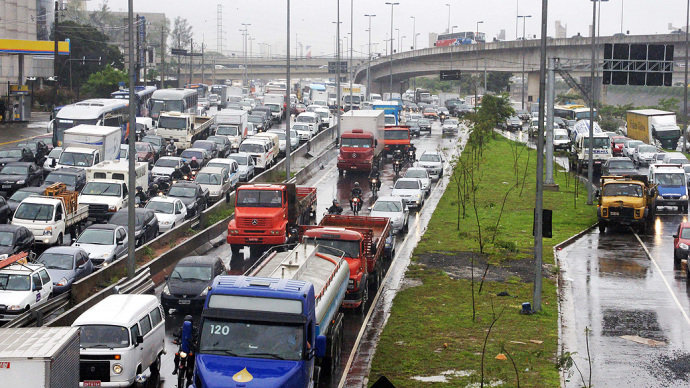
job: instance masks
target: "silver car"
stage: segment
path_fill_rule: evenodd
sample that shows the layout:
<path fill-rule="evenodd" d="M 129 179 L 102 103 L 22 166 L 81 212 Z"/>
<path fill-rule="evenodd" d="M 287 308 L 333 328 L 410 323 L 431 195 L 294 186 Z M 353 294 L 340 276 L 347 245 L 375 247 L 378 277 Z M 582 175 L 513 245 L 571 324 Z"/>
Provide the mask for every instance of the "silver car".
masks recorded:
<path fill-rule="evenodd" d="M 396 197 L 400 197 L 407 205 L 419 209 L 423 206 L 425 196 L 421 181 L 416 178 L 400 178 L 395 183 L 391 195 Z"/>
<path fill-rule="evenodd" d="M 409 209 L 402 198 L 393 196 L 383 196 L 378 198 L 374 204 L 370 209 L 370 217 L 386 217 L 390 219 L 391 225 L 392 233 L 401 233 L 407 231 L 408 227 L 408 223 Z"/>
<path fill-rule="evenodd" d="M 238 171 L 239 175 L 239 180 L 243 182 L 247 182 L 251 180 L 255 175 L 255 164 L 254 160 L 250 154 L 244 153 L 236 153 L 228 155 L 228 159 L 234 159 L 238 163 L 239 169 Z"/>
<path fill-rule="evenodd" d="M 416 178 L 420 180 L 426 197 L 430 194 L 431 186 L 431 179 L 428 172 L 426 168 L 420 167 L 409 167 L 406 171 L 403 177 L 406 178 Z"/>
<path fill-rule="evenodd" d="M 440 153 L 432 151 L 425 151 L 420 157 L 416 166 L 425 168 L 433 179 L 440 179 L 443 175 L 443 163 L 444 161 L 442 156 Z"/>

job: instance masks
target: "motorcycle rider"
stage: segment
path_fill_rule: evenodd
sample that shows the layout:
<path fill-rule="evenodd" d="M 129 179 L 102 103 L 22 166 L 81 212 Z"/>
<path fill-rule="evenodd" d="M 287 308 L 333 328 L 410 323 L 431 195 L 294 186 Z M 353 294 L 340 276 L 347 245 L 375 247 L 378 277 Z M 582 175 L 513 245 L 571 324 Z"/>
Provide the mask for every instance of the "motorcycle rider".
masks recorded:
<path fill-rule="evenodd" d="M 192 160 L 189 165 L 192 170 L 198 170 L 200 169 L 200 165 L 196 157 L 192 157 Z"/>
<path fill-rule="evenodd" d="M 193 370 L 193 363 L 190 369 L 189 364 L 194 362 L 193 354 L 191 354 L 193 346 L 193 341 L 195 329 L 193 326 L 192 315 L 186 315 L 182 326 L 180 338 L 180 346 L 179 351 L 175 354 L 174 363 L 175 367 L 172 374 L 176 375 L 178 371 L 179 359 L 180 358 L 179 353 L 182 352 L 186 353 L 187 355 L 188 370 Z"/>
<path fill-rule="evenodd" d="M 377 184 L 376 190 L 380 189 L 381 184 L 380 177 L 380 173 L 377 166 L 378 165 L 374 165 L 370 173 L 370 180 L 376 180 L 376 186 Z"/>
<path fill-rule="evenodd" d="M 141 206 L 143 206 L 147 199 L 147 197 L 143 190 L 143 187 L 139 186 L 137 186 L 136 189 L 136 193 L 135 195 L 138 200 L 139 198 L 139 202 Z"/>
<path fill-rule="evenodd" d="M 362 195 L 362 190 L 360 186 L 359 182 L 355 182 L 354 185 L 353 189 L 351 191 L 350 207 L 354 212 L 354 206 L 352 198 L 358 197 L 361 201 Z"/>
<path fill-rule="evenodd" d="M 408 149 L 408 156 L 410 160 L 411 163 L 415 161 L 416 159 L 416 147 L 413 145 L 415 144 L 410 143 L 410 145 Z"/>
<path fill-rule="evenodd" d="M 328 209 L 328 214 L 335 214 L 339 215 L 342 213 L 343 209 L 342 207 L 337 200 L 338 199 L 333 199 L 332 204 Z"/>
<path fill-rule="evenodd" d="M 173 140 L 170 140 L 167 146 L 166 147 L 166 154 L 168 154 L 172 156 L 176 155 L 177 151 L 176 147 Z"/>
<path fill-rule="evenodd" d="M 171 175 L 171 179 L 177 181 L 183 179 L 184 175 L 180 168 L 175 168 Z"/>

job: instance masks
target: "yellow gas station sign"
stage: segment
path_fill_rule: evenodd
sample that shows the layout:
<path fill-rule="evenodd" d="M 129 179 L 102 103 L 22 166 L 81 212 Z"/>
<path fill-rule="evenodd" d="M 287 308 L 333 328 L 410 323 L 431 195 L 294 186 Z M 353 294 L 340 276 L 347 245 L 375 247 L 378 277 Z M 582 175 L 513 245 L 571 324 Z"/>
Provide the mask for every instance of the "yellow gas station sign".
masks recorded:
<path fill-rule="evenodd" d="M 0 39 L 0 53 L 5 54 L 20 54 L 43 55 L 54 55 L 54 41 L 39 41 L 29 40 L 7 39 Z M 63 41 L 58 43 L 58 55 L 69 55 L 70 51 L 70 41 Z"/>

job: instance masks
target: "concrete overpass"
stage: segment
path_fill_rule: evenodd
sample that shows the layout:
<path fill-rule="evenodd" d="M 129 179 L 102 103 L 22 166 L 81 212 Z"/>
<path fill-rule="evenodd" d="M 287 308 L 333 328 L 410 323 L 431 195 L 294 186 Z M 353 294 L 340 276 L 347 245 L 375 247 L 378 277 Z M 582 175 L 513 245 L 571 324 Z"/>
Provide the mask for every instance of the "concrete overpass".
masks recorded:
<path fill-rule="evenodd" d="M 492 71 L 520 73 L 524 62 L 525 70 L 528 76 L 527 93 L 527 101 L 537 101 L 539 68 L 540 39 L 521 41 L 493 42 L 483 44 L 442 47 L 436 47 L 398 53 L 392 56 L 393 92 L 399 92 L 403 82 L 412 77 L 434 75 L 438 76 L 440 70 L 459 70 L 467 72 L 477 72 Z M 590 76 L 591 38 L 585 37 L 575 37 L 562 39 L 547 38 L 547 56 L 561 58 L 561 63 L 571 69 L 573 76 Z M 600 69 L 603 55 L 603 44 L 608 43 L 625 43 L 674 44 L 674 79 L 682 80 L 683 68 L 678 66 L 685 59 L 684 34 L 662 34 L 664 35 L 613 36 L 599 37 L 597 50 Z M 391 56 L 378 58 L 371 62 L 370 74 L 372 91 L 381 93 L 389 91 Z M 355 71 L 355 83 L 366 83 L 366 63 Z"/>

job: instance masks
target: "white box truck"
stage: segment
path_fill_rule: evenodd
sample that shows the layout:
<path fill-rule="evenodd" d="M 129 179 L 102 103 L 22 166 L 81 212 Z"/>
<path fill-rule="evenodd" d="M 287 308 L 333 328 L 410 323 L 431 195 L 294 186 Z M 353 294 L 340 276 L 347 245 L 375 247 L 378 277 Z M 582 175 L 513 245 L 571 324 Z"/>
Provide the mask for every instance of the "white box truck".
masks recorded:
<path fill-rule="evenodd" d="M 79 329 L 70 327 L 37 327 L 35 328 L 16 328 L 0 329 L 0 381 L 4 387 L 59 388 L 79 386 L 80 351 L 80 344 Z"/>
<path fill-rule="evenodd" d="M 215 121 L 216 125 L 215 132 L 216 135 L 224 135 L 231 141 L 231 152 L 237 152 L 241 143 L 248 136 L 248 112 L 243 110 L 230 110 L 226 109 L 218 112 L 215 117 Z"/>
<path fill-rule="evenodd" d="M 64 132 L 63 151 L 58 161 L 56 168 L 65 167 L 71 167 L 86 168 L 105 160 L 116 160 L 119 156 L 121 141 L 121 129 L 118 127 L 87 125 L 82 124 L 69 129 Z"/>

